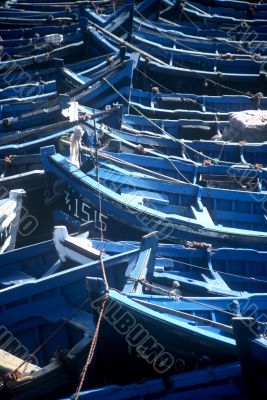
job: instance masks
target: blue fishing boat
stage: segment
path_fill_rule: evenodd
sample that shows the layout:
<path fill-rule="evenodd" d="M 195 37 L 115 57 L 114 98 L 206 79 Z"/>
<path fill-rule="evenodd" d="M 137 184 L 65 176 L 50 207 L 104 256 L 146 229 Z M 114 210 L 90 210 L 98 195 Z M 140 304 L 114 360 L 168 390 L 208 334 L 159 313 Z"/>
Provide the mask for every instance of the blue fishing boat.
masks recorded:
<path fill-rule="evenodd" d="M 155 57 L 151 54 L 146 52 L 142 52 L 142 56 L 138 64 L 138 72 L 135 78 L 134 85 L 139 88 L 145 90 L 151 85 L 157 85 L 173 92 L 190 93 L 193 84 L 195 94 L 219 95 L 239 93 L 246 94 L 251 93 L 252 88 L 255 93 L 262 92 L 265 96 L 265 74 L 263 70 L 258 73 L 247 73 L 243 74 L 227 72 L 223 73 L 219 71 L 210 71 L 205 69 L 195 68 L 173 66 Z M 119 51 L 118 44 L 120 42 L 116 37 L 111 39 L 109 34 L 105 31 L 100 33 L 92 30 L 90 33 L 90 39 L 97 47 L 101 46 L 106 53 Z M 134 48 L 137 49 L 136 45 Z"/>
<path fill-rule="evenodd" d="M 2 89 L 0 96 L 4 98 L 0 102 L 1 108 L 0 115 L 0 119 L 13 118 L 36 111 L 39 109 L 48 109 L 48 105 L 57 104 L 57 95 L 69 93 L 72 89 L 76 89 L 90 82 L 92 85 L 97 83 L 97 79 L 100 79 L 112 72 L 114 73 L 115 67 L 120 68 L 122 59 L 122 54 L 112 57 L 98 57 L 83 64 L 80 68 L 83 68 L 82 74 L 76 74 L 63 68 L 63 60 L 56 60 L 57 68 L 49 69 L 55 80 L 41 83 L 16 85 Z M 76 78 L 75 81 L 76 85 L 72 84 L 74 74 Z M 90 75 L 90 80 L 85 77 Z M 125 93 L 126 99 L 127 94 Z"/>
<path fill-rule="evenodd" d="M 139 32 L 132 35 L 132 43 L 134 44 L 139 48 L 159 58 L 169 65 L 180 67 L 195 69 L 197 70 L 202 69 L 206 71 L 215 71 L 222 74 L 227 73 L 252 74 L 259 74 L 263 67 L 267 57 L 261 56 L 253 58 L 248 54 L 240 55 L 232 52 L 231 54 L 224 54 L 200 52 L 190 48 L 186 49 L 179 47 L 179 41 L 173 39 L 163 40 L 159 35 L 143 34 Z"/>
<path fill-rule="evenodd" d="M 109 155 L 118 159 L 125 163 L 129 163 L 140 166 L 146 169 L 180 180 L 184 182 L 197 184 L 204 187 L 222 188 L 223 189 L 257 192 L 267 192 L 266 180 L 267 176 L 265 170 L 254 169 L 249 166 L 243 165 L 244 166 L 227 164 L 216 165 L 195 163 L 183 160 L 177 160 L 162 156 L 161 154 L 154 151 L 153 155 L 141 155 L 128 153 L 127 151 L 122 153 L 109 151 L 109 146 L 105 155 L 101 155 L 105 148 L 98 153 L 99 161 L 105 160 L 105 156 L 109 160 Z M 85 156 L 87 159 L 91 156 Z"/>
<path fill-rule="evenodd" d="M 255 96 L 240 96 L 236 95 L 230 96 L 199 96 L 192 94 L 180 94 L 172 93 L 168 94 L 160 93 L 159 87 L 153 87 L 149 93 L 133 87 L 125 87 L 124 91 L 120 93 L 120 102 L 125 103 L 126 110 L 132 114 L 142 114 L 150 118 L 165 119 L 187 119 L 206 120 L 210 121 L 215 120 L 228 120 L 230 112 L 251 109 L 266 109 L 266 98 L 259 94 Z M 96 68 L 75 73 L 71 70 L 65 69 L 61 69 L 58 75 L 58 92 L 62 91 L 61 86 L 65 90 L 69 90 L 74 87 L 79 87 L 81 80 L 85 83 L 89 82 L 97 73 Z M 129 103 L 125 102 L 125 98 L 129 98 Z M 114 63 L 118 55 L 114 55 Z"/>
<path fill-rule="evenodd" d="M 261 249 L 265 249 L 267 239 L 264 207 L 265 195 L 260 193 L 245 192 L 201 187 L 197 185 L 184 183 L 173 178 L 147 170 L 132 164 L 124 165 L 114 164 L 114 157 L 99 169 L 95 169 L 91 162 L 80 169 L 68 158 L 55 153 L 53 146 L 41 149 L 42 157 L 49 184 L 48 191 L 48 198 L 54 196 L 53 187 L 57 180 L 64 182 L 65 188 L 58 194 L 62 201 L 60 207 L 63 212 L 74 219 L 86 222 L 88 216 L 82 212 L 82 208 L 98 212 L 101 198 L 101 209 L 103 214 L 110 219 L 106 226 L 119 236 L 120 232 L 124 235 L 126 231 L 125 222 L 127 226 L 127 231 L 131 236 L 141 231 L 146 232 L 153 230 L 158 230 L 160 239 L 166 238 L 170 241 L 203 241 L 222 246 L 246 247 Z"/>
<path fill-rule="evenodd" d="M 143 82 L 139 87 L 142 88 L 144 84 L 148 85 L 155 82 L 172 91 L 189 93 L 193 86 L 195 94 L 218 95 L 233 94 L 237 92 L 237 91 L 246 94 L 250 93 L 254 94 L 261 92 L 265 95 L 265 73 L 253 74 L 223 73 L 198 69 L 193 69 L 160 64 L 154 61 L 150 61 L 148 62 L 143 59 L 140 60 L 139 68 L 142 72 L 138 74 L 138 80 Z"/>
<path fill-rule="evenodd" d="M 222 163 L 227 162 L 235 164 L 243 164 L 255 166 L 261 166 L 265 167 L 267 165 L 266 152 L 267 143 L 252 143 L 242 142 L 234 143 L 221 141 L 203 140 L 192 140 L 176 139 L 170 135 L 156 134 L 152 132 L 140 131 L 124 126 L 123 130 L 111 129 L 102 126 L 97 128 L 98 132 L 102 133 L 107 138 L 106 143 L 110 138 L 120 142 L 122 149 L 129 149 L 130 145 L 133 144 L 133 151 L 137 154 L 154 154 L 154 151 L 170 156 L 180 157 L 186 161 L 194 161 L 202 163 L 208 160 L 212 163 Z"/>
<path fill-rule="evenodd" d="M 139 281 L 141 265 L 136 264 L 136 269 L 134 269 L 122 292 L 110 289 L 108 293 L 108 299 L 105 312 L 102 319 L 102 329 L 99 335 L 99 343 L 102 355 L 105 359 L 105 364 L 111 379 L 117 383 L 127 382 L 127 376 L 136 379 L 142 374 L 146 377 L 172 373 L 179 366 L 181 372 L 187 370 L 198 369 L 205 365 L 215 365 L 219 363 L 231 362 L 238 359 L 238 352 L 232 326 L 232 317 L 253 315 L 259 322 L 265 323 L 266 295 L 253 295 L 239 298 L 233 297 L 218 298 L 214 297 L 184 297 L 171 293 L 167 295 L 150 295 L 141 293 Z M 99 297 L 101 290 L 101 280 L 88 278 L 88 285 L 91 289 L 92 307 L 97 316 L 103 300 Z M 111 367 L 111 360 L 115 355 L 118 362 Z M 113 344 L 112 349 L 109 344 L 111 340 Z M 265 330 L 262 325 L 261 330 Z"/>
<path fill-rule="evenodd" d="M 25 68 L 25 74 L 18 74 L 17 71 L 10 71 L 8 78 L 0 83 L 1 91 L 0 90 L 1 99 L 1 103 L 6 104 L 13 103 L 22 99 L 25 101 L 31 101 L 36 100 L 35 94 L 41 95 L 45 93 L 52 95 L 56 93 L 56 73 L 65 65 L 63 59 L 54 59 L 47 63 L 38 65 L 30 65 L 29 68 Z M 85 73 L 90 75 L 91 79 L 94 78 L 95 70 L 99 71 L 104 67 L 111 66 L 117 59 L 121 57 L 121 53 L 113 55 L 113 53 L 102 56 L 95 57 L 88 60 L 65 64 L 67 67 L 79 74 Z"/>
<path fill-rule="evenodd" d="M 201 0 L 200 2 L 204 4 L 204 5 L 211 6 L 233 8 L 239 10 L 247 10 L 251 8 L 255 10 L 266 10 L 267 8 L 266 4 L 264 3 L 257 3 L 253 1 L 249 2 L 249 1 L 229 0 L 223 1 L 225 0 Z"/>
<path fill-rule="evenodd" d="M 184 139 L 210 139 L 214 136 L 220 134 L 223 130 L 228 124 L 228 121 L 222 121 L 214 120 L 208 121 L 204 120 L 184 119 L 175 120 L 167 119 L 149 119 L 141 115 L 124 114 L 122 121 L 122 129 L 129 127 L 139 131 L 145 131 L 147 132 L 169 134 L 175 138 Z"/>
<path fill-rule="evenodd" d="M 0 159 L 0 183 L 1 187 L 5 187 L 9 191 L 18 187 L 19 187 L 26 191 L 29 197 L 30 193 L 38 189 L 44 187 L 44 172 L 42 166 L 41 160 L 39 154 L 32 154 L 30 158 L 27 156 L 22 155 L 18 156 L 8 156 L 3 159 Z"/>
<path fill-rule="evenodd" d="M 36 38 L 36 35 L 40 36 L 44 36 L 47 34 L 65 34 L 73 32 L 77 32 L 80 26 L 78 22 L 72 22 L 68 24 L 62 24 L 57 26 L 51 22 L 50 25 L 48 19 L 46 24 L 43 26 L 32 27 L 26 28 L 16 28 L 8 29 L 0 28 L 0 35 L 3 40 L 12 40 L 32 38 Z"/>
<path fill-rule="evenodd" d="M 0 255 L 5 251 L 9 251 L 14 249 L 16 243 L 16 239 L 19 228 L 20 222 L 20 216 L 22 208 L 23 198 L 25 191 L 21 189 L 11 190 L 8 194 L 8 192 L 4 186 L 1 186 L 0 211 Z"/>
<path fill-rule="evenodd" d="M 31 399 L 52 397 L 56 398 L 74 390 L 78 384 L 81 371 L 84 365 L 95 328 L 91 312 L 90 302 L 86 287 L 86 276 L 101 276 L 101 266 L 104 261 L 108 283 L 114 287 L 123 287 L 125 281 L 124 272 L 129 265 L 129 272 L 145 251 L 150 251 L 150 240 L 144 237 L 140 250 L 136 249 L 101 260 L 100 252 L 91 252 L 97 261 L 35 280 L 12 286 L 0 291 L 1 315 L 1 320 L 5 330 L 2 339 L 3 344 L 0 352 L 5 354 L 1 358 L 0 368 L 2 381 L 0 388 L 1 396 L 16 397 L 22 399 Z M 11 332 L 16 343 L 16 349 L 10 341 L 5 342 L 3 338 Z M 33 329 L 36 335 L 28 335 Z"/>
<path fill-rule="evenodd" d="M 266 33 L 263 26 L 259 26 L 255 27 L 257 31 L 257 35 L 250 31 L 245 23 L 243 26 L 227 28 L 220 24 L 220 25 L 213 23 L 198 23 L 197 26 L 188 21 L 171 22 L 161 17 L 158 21 L 153 21 L 145 20 L 139 15 L 134 18 L 134 27 L 136 31 L 143 29 L 149 32 L 153 32 L 157 31 L 158 34 L 166 35 L 177 38 L 175 39 L 187 40 L 189 47 L 192 41 L 196 42 L 199 38 L 199 50 L 206 51 L 214 50 L 214 46 L 218 46 L 218 51 L 223 52 L 232 52 L 233 50 L 238 51 L 239 48 L 242 54 L 249 51 L 249 47 L 248 42 L 243 38 L 255 40 L 255 46 L 252 50 L 256 50 L 261 54 L 266 54 L 263 44 L 266 39 Z M 194 43 L 193 46 L 198 46 Z"/>
<path fill-rule="evenodd" d="M 94 233 L 96 229 L 92 229 L 90 233 L 86 231 L 70 235 L 65 226 L 55 226 L 53 233 L 53 239 L 39 243 L 34 244 L 1 254 L 0 286 L 1 290 L 17 286 L 36 282 L 40 279 L 79 267 L 79 274 L 89 274 L 91 270 L 100 275 L 100 266 L 99 262 L 101 255 L 105 263 L 110 258 L 119 260 L 113 272 L 115 279 L 111 278 L 110 283 L 113 287 L 122 287 L 124 281 L 122 280 L 128 264 L 127 260 L 133 262 L 139 253 L 140 242 L 107 242 L 100 239 L 90 239 L 89 235 Z M 166 253 L 175 253 L 174 245 L 168 245 L 159 250 L 159 255 Z"/>
<path fill-rule="evenodd" d="M 240 24 L 244 22 L 249 26 L 253 27 L 257 25 L 265 25 L 266 11 L 261 11 L 253 13 L 249 15 L 245 15 L 242 11 L 237 10 L 234 14 L 226 15 L 219 8 L 217 13 L 217 7 L 207 7 L 198 3 L 190 2 L 185 4 L 182 2 L 175 2 L 171 0 L 164 0 L 164 4 L 165 3 L 170 6 L 166 10 L 162 11 L 161 16 L 168 18 L 172 18 L 174 21 L 180 19 L 187 20 L 187 16 L 195 21 L 205 22 L 210 23 L 208 22 L 219 24 Z"/>
<path fill-rule="evenodd" d="M 94 128 L 98 129 L 96 137 L 97 137 L 95 148 L 93 139 L 89 144 L 89 148 L 83 145 L 82 152 L 85 161 L 89 162 L 90 158 L 93 163 L 94 152 L 98 150 L 98 157 L 100 162 L 107 160 L 112 160 L 119 165 L 128 164 L 132 164 L 157 173 L 171 177 L 184 182 L 197 184 L 204 187 L 210 187 L 234 190 L 242 190 L 254 192 L 266 192 L 265 175 L 265 169 L 260 169 L 249 164 L 242 163 L 238 164 L 207 159 L 200 163 L 181 157 L 170 157 L 156 151 L 156 149 L 140 148 L 130 142 L 113 133 L 89 122 L 87 124 L 87 133 L 91 130 L 91 137 L 94 137 Z M 61 151 L 65 154 L 69 154 L 70 150 L 70 141 L 65 139 L 60 139 Z"/>
<path fill-rule="evenodd" d="M 266 253 L 247 249 L 234 249 L 226 248 L 216 249 L 208 248 L 204 249 L 188 248 L 181 248 L 177 250 L 177 257 L 173 255 L 168 259 L 158 259 L 153 267 L 148 271 L 147 276 L 148 281 L 163 288 L 178 288 L 183 294 L 192 295 L 201 295 L 224 296 L 242 296 L 248 293 L 266 293 L 266 265 L 265 261 Z"/>

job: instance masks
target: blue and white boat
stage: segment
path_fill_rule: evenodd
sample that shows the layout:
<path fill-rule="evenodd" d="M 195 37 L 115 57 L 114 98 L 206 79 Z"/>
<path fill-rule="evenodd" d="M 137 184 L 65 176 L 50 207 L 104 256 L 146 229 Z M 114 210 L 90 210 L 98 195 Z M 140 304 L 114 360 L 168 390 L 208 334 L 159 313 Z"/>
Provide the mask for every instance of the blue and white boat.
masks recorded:
<path fill-rule="evenodd" d="M 162 174 L 154 173 L 131 164 L 125 165 L 115 165 L 114 158 L 100 167 L 96 170 L 91 162 L 80 169 L 71 162 L 69 158 L 55 153 L 54 147 L 42 148 L 42 157 L 49 184 L 48 190 L 49 197 L 53 199 L 56 181 L 61 182 L 62 190 L 57 193 L 62 202 L 60 207 L 62 215 L 71 216 L 73 220 L 88 222 L 89 215 L 95 211 L 99 214 L 100 200 L 102 213 L 108 222 L 105 227 L 114 228 L 114 232 L 125 235 L 126 231 L 133 236 L 138 232 L 148 232 L 152 230 L 158 230 L 160 239 L 166 238 L 170 241 L 205 241 L 221 247 L 226 245 L 238 247 L 266 249 L 267 239 L 264 205 L 266 196 L 262 193 L 246 192 L 201 187 L 197 185 L 182 182 Z"/>

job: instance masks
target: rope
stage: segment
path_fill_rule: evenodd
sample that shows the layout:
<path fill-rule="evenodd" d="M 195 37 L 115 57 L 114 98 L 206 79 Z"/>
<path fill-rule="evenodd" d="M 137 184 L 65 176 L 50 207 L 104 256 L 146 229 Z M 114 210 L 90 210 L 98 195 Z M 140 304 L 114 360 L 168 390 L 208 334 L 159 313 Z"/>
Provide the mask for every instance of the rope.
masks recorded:
<path fill-rule="evenodd" d="M 95 331 L 90 348 L 86 361 L 80 376 L 80 381 L 75 394 L 74 396 L 74 400 L 78 400 L 79 399 L 79 395 L 83 385 L 84 381 L 88 368 L 91 363 L 93 359 L 99 335 L 101 322 L 103 317 L 105 306 L 107 299 L 108 298 L 105 298 L 101 306 L 101 308 L 98 319 Z"/>
<path fill-rule="evenodd" d="M 100 312 L 98 318 L 97 324 L 87 358 L 81 373 L 80 378 L 79 384 L 75 393 L 74 400 L 79 400 L 79 395 L 83 385 L 88 368 L 92 361 L 94 356 L 97 343 L 99 335 L 101 322 L 103 317 L 105 306 L 107 299 L 106 294 L 104 296 L 104 300 L 102 303 Z M 97 153 L 97 148 L 96 150 L 96 174 L 98 185 L 99 212 L 99 216 L 101 237 L 101 242 L 105 241 L 104 240 L 103 230 L 102 211 L 102 202 L 100 188 L 100 183 L 98 170 L 99 168 Z M 101 269 L 104 281 L 105 289 L 105 293 L 107 293 L 109 289 L 109 287 L 105 269 L 103 258 L 103 249 L 100 252 L 100 259 Z M 95 138 L 96 136 L 96 131 L 95 118 L 94 120 L 94 126 Z"/>
<path fill-rule="evenodd" d="M 146 280 L 131 278 L 131 279 L 140 283 L 144 285 L 163 292 L 167 294 L 168 296 L 173 297 L 186 301 L 191 302 L 198 305 L 206 307 L 214 311 L 217 311 L 223 313 L 232 317 L 236 317 L 236 314 L 233 313 L 224 309 L 218 308 L 194 299 L 191 297 L 185 297 L 181 295 L 174 294 L 173 291 L 174 289 L 167 290 L 159 286 L 157 286 L 146 281 Z M 263 325 L 267 325 L 267 322 L 263 322 L 257 321 L 259 324 Z"/>

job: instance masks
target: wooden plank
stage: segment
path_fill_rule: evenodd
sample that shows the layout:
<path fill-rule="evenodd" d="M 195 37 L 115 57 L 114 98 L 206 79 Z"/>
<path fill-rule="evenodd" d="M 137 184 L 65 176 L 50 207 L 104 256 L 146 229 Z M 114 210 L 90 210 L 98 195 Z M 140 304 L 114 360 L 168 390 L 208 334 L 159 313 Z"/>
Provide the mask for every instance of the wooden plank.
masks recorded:
<path fill-rule="evenodd" d="M 24 360 L 9 353 L 2 349 L 0 349 L 0 375 L 4 374 L 11 373 L 16 370 L 16 372 L 17 372 L 24 375 L 28 375 L 41 369 L 41 368 L 29 362 L 24 362 Z"/>

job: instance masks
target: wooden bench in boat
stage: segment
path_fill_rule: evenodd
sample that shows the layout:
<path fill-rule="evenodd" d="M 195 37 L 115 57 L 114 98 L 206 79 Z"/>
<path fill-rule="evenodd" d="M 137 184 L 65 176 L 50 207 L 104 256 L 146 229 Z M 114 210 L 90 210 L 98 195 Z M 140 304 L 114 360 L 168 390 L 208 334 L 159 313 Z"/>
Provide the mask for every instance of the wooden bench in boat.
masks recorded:
<path fill-rule="evenodd" d="M 24 283 L 32 281 L 34 278 L 30 275 L 22 271 L 18 270 L 17 271 L 13 271 L 2 274 L 1 273 L 1 277 L 0 288 L 4 288 L 13 285 Z"/>

